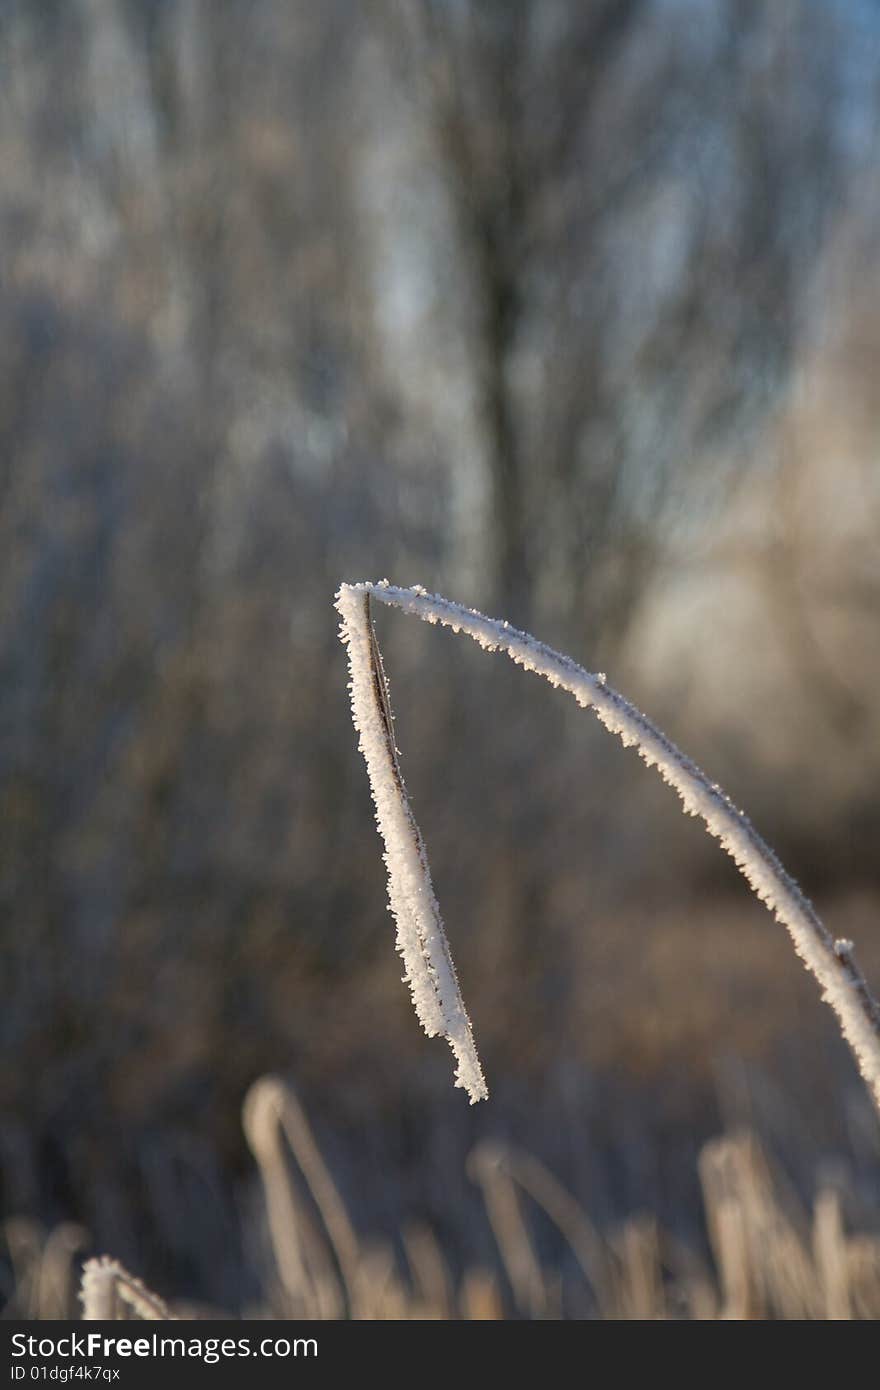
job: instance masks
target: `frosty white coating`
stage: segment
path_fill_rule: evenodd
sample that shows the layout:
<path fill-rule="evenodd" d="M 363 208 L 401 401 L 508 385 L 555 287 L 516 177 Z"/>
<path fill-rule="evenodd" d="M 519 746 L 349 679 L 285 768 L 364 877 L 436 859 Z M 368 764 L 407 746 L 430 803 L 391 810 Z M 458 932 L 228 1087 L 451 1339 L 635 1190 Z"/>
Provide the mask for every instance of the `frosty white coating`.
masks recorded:
<path fill-rule="evenodd" d="M 380 655 L 370 619 L 368 588 L 343 585 L 335 603 L 342 619 L 340 633 L 348 652 L 352 717 L 366 765 L 376 811 L 376 819 L 385 847 L 389 903 L 397 928 L 397 948 L 402 958 L 417 1017 L 428 1037 L 440 1035 L 447 1039 L 456 1059 L 455 1084 L 465 1089 L 472 1104 L 488 1094 L 433 889 L 425 847 L 407 797 L 395 745 L 390 704 Z"/>
<path fill-rule="evenodd" d="M 642 759 L 676 790 L 687 813 L 699 817 L 736 864 L 758 897 L 787 928 L 796 951 L 821 985 L 822 996 L 835 1012 L 874 1101 L 880 1112 L 880 1012 L 854 959 L 851 942 L 832 938 L 794 879 L 785 871 L 777 857 L 728 797 L 645 716 L 607 683 L 604 674 L 592 675 L 569 658 L 519 630 L 415 586 L 401 589 L 385 581 L 342 586 L 336 599 L 346 627 L 346 614 L 355 612 L 370 596 L 422 619 L 468 635 L 487 651 L 503 651 L 516 663 L 572 694 L 580 705 L 593 709 L 603 724 L 627 746 L 636 746 Z M 364 738 L 357 709 L 354 722 Z M 361 643 L 368 644 L 367 631 L 362 632 Z M 437 910 L 427 879 L 432 907 Z"/>

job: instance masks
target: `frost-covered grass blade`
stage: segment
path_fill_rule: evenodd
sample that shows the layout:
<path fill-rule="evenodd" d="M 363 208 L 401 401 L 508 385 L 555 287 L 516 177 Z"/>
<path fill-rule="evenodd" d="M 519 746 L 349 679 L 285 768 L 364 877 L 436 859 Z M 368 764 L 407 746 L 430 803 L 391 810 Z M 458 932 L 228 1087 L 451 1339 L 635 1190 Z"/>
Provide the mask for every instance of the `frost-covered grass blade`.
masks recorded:
<path fill-rule="evenodd" d="M 400 775 L 387 690 L 368 610 L 371 597 L 432 623 L 466 634 L 488 651 L 502 650 L 517 664 L 571 693 L 582 707 L 592 708 L 605 727 L 630 746 L 676 790 L 687 814 L 698 816 L 739 868 L 757 896 L 787 928 L 796 952 L 821 985 L 822 996 L 834 1010 L 874 1101 L 880 1112 L 880 1011 L 856 963 L 851 942 L 833 939 L 793 878 L 733 802 L 644 715 L 607 684 L 604 675 L 591 674 L 564 655 L 511 626 L 416 587 L 400 589 L 385 582 L 342 585 L 336 599 L 350 662 L 353 717 L 367 764 L 386 852 L 391 906 L 398 925 L 398 948 L 403 954 L 418 1016 L 429 1034 L 440 1032 L 448 1037 L 459 1063 L 458 1078 L 473 1100 L 486 1093 L 431 884 L 424 847 L 408 803 Z"/>
<path fill-rule="evenodd" d="M 403 960 L 417 1016 L 427 1036 L 441 1035 L 447 1039 L 456 1059 L 456 1083 L 466 1090 L 472 1103 L 487 1096 L 487 1091 L 434 892 L 424 843 L 406 793 L 395 737 L 388 687 L 370 610 L 370 591 L 343 585 L 336 598 L 341 620 L 340 635 L 348 650 L 352 715 L 366 765 L 376 811 L 376 819 L 385 847 L 389 903 L 397 928 L 397 948 Z"/>

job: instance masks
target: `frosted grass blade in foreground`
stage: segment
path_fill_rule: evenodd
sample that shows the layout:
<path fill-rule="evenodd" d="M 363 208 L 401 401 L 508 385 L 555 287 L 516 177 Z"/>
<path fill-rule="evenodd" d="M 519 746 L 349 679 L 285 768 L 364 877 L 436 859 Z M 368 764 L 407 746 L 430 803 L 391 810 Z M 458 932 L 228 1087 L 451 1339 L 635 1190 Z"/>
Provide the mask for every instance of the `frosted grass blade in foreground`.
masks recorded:
<path fill-rule="evenodd" d="M 84 1320 L 118 1320 L 120 1313 L 120 1305 L 127 1307 L 143 1320 L 178 1320 L 162 1299 L 132 1275 L 117 1261 L 106 1256 L 88 1260 L 83 1268 L 80 1292 Z"/>
<path fill-rule="evenodd" d="M 376 810 L 376 819 L 385 847 L 389 904 L 397 926 L 397 948 L 403 960 L 417 1016 L 427 1036 L 441 1035 L 447 1039 L 456 1059 L 456 1084 L 466 1089 L 472 1103 L 488 1095 L 433 889 L 424 843 L 407 798 L 394 738 L 393 720 L 382 662 L 371 619 L 369 591 L 344 585 L 338 593 L 336 606 L 342 619 L 340 635 L 348 650 L 352 715 L 367 769 Z"/>
<path fill-rule="evenodd" d="M 824 998 L 831 1006 L 880 1112 L 880 1011 L 855 961 L 851 942 L 833 939 L 798 886 L 769 847 L 717 784 L 711 782 L 650 720 L 607 684 L 604 675 L 591 675 L 572 660 L 517 629 L 416 587 L 400 589 L 385 581 L 342 586 L 336 599 L 341 613 L 354 612 L 369 596 L 430 622 L 468 635 L 487 651 L 504 651 L 515 663 L 544 677 L 552 685 L 569 691 L 581 706 L 592 708 L 606 728 L 630 746 L 676 790 L 688 814 L 698 816 L 732 858 L 757 895 L 787 928 L 797 953 L 818 980 Z"/>

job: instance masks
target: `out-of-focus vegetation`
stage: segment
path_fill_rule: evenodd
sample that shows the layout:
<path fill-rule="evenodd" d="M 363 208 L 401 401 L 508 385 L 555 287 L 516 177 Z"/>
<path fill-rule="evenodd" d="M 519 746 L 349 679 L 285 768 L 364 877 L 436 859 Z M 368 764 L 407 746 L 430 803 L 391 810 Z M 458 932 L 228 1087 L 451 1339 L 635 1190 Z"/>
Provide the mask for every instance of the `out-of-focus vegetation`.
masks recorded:
<path fill-rule="evenodd" d="M 549 1165 L 603 1230 L 646 1208 L 692 1250 L 709 1249 L 696 1180 L 698 1149 L 723 1123 L 756 1127 L 808 1204 L 832 1154 L 853 1191 L 877 1191 L 880 1142 L 852 1069 L 782 937 L 640 767 L 552 698 L 439 634 L 383 621 L 407 772 L 494 1094 L 480 1115 L 449 1093 L 445 1059 L 419 1037 L 398 975 L 364 776 L 351 743 L 331 596 L 341 578 L 415 580 L 510 619 L 610 675 L 726 784 L 879 981 L 880 509 L 878 451 L 880 14 L 870 0 L 533 0 L 324 0 L 51 0 L 2 0 L 0 25 L 0 1206 L 5 1215 L 52 1230 L 71 1220 L 165 1292 L 235 1309 L 258 1302 L 246 1195 L 254 1179 L 237 1120 L 246 1086 L 267 1069 L 294 1075 L 360 1233 L 379 1237 L 424 1221 L 456 1269 L 493 1265 L 495 1245 L 465 1161 L 478 1140 L 515 1144 Z"/>
<path fill-rule="evenodd" d="M 467 1173 L 480 1192 L 496 1249 L 493 1264 L 452 1268 L 431 1226 L 411 1220 L 391 1239 L 364 1241 L 357 1232 L 296 1095 L 275 1077 L 256 1081 L 245 1098 L 244 1129 L 262 1177 L 264 1216 L 250 1227 L 250 1255 L 259 1287 L 258 1299 L 241 1310 L 243 1318 L 402 1319 L 603 1318 L 617 1320 L 875 1319 L 880 1315 L 880 1237 L 845 1229 L 859 1207 L 857 1195 L 827 1171 L 808 1212 L 747 1129 L 706 1143 L 698 1162 L 709 1249 L 701 1253 L 640 1211 L 601 1234 L 578 1202 L 541 1161 L 508 1143 L 482 1142 L 468 1156 Z M 3 1228 L 16 1276 L 6 1316 L 31 1318 L 148 1319 L 228 1317 L 230 1310 L 179 1300 L 170 1306 L 111 1258 L 92 1259 L 77 1278 L 88 1233 L 66 1222 L 47 1234 L 34 1222 L 15 1218 Z"/>

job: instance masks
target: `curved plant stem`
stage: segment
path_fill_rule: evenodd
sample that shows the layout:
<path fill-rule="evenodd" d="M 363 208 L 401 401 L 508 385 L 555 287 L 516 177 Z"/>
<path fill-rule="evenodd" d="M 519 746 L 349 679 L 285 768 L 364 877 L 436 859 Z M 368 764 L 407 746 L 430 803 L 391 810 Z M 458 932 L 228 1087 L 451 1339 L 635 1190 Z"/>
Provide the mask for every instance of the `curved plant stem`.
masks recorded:
<path fill-rule="evenodd" d="M 749 821 L 724 792 L 657 727 L 606 682 L 604 674 L 590 674 L 571 659 L 509 625 L 425 591 L 422 587 L 398 588 L 385 581 L 341 586 L 336 604 L 343 617 L 343 639 L 349 643 L 350 659 L 353 643 L 368 641 L 367 631 L 358 632 L 358 620 L 369 625 L 368 605 L 370 597 L 427 621 L 467 635 L 488 651 L 503 651 L 516 663 L 572 694 L 581 706 L 592 709 L 606 728 L 630 746 L 676 790 L 686 813 L 699 817 L 736 864 L 758 897 L 787 929 L 797 953 L 819 983 L 823 997 L 833 1009 L 879 1112 L 880 1108 L 880 1011 L 856 962 L 851 942 L 832 937 L 799 887 Z M 352 699 L 356 724 L 365 743 L 358 712 L 365 700 L 352 658 Z M 374 795 L 379 803 L 370 757 L 365 749 Z M 385 834 L 380 810 L 380 828 Z"/>

